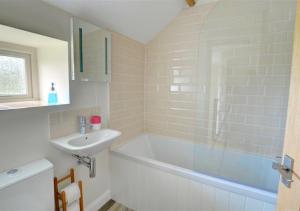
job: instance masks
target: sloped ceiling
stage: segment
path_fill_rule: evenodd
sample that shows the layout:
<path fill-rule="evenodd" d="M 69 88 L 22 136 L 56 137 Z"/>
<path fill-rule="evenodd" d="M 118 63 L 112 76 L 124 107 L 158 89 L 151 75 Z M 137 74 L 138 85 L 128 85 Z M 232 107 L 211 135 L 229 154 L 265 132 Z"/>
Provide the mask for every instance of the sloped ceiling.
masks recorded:
<path fill-rule="evenodd" d="M 45 2 L 62 9 L 72 14 L 92 23 L 102 27 L 107 28 L 125 35 L 133 39 L 143 43 L 147 43 L 169 23 L 175 16 L 179 14 L 182 9 L 186 7 L 185 0 L 42 0 Z"/>

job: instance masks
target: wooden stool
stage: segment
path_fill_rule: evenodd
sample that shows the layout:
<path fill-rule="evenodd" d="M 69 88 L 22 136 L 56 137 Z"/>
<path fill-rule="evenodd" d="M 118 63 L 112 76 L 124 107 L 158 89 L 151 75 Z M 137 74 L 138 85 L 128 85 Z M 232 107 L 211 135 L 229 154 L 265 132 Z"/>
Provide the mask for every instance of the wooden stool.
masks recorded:
<path fill-rule="evenodd" d="M 59 202 L 60 199 L 62 202 L 62 207 L 63 211 L 67 211 L 67 204 L 65 192 L 63 191 L 60 193 L 58 189 L 58 184 L 68 179 L 70 179 L 72 184 L 73 183 L 75 182 L 74 171 L 74 170 L 72 167 L 70 170 L 70 173 L 66 176 L 60 179 L 59 179 L 56 177 L 54 177 L 54 189 L 55 207 L 55 211 L 60 211 Z M 83 196 L 82 185 L 82 181 L 79 181 L 78 184 L 80 191 L 80 197 L 79 201 L 80 211 L 84 211 L 83 202 Z"/>

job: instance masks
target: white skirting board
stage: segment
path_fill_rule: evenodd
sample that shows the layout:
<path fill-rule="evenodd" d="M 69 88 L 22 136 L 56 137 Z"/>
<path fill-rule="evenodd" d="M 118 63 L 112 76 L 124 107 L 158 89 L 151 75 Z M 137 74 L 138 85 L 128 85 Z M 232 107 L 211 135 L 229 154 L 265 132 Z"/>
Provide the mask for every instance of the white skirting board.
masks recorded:
<path fill-rule="evenodd" d="M 107 191 L 103 194 L 101 195 L 93 201 L 93 202 L 86 206 L 85 210 L 88 211 L 97 211 L 107 202 L 111 199 L 111 191 L 109 190 Z"/>

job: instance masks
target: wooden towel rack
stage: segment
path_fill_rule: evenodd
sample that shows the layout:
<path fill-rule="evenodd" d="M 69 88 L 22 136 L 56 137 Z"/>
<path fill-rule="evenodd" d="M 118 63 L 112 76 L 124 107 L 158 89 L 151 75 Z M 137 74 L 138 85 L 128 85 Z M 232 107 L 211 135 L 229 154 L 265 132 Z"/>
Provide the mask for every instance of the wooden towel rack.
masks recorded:
<path fill-rule="evenodd" d="M 55 211 L 60 211 L 59 202 L 60 199 L 62 203 L 62 207 L 63 211 L 67 211 L 67 204 L 65 192 L 61 192 L 61 194 L 58 189 L 58 184 L 66 180 L 70 179 L 71 183 L 74 183 L 75 181 L 74 170 L 72 167 L 70 170 L 70 173 L 66 176 L 60 179 L 59 179 L 56 177 L 54 177 L 54 189 L 55 207 Z M 80 211 L 84 211 L 83 200 L 82 181 L 79 181 L 78 184 L 80 191 L 80 197 L 79 201 Z"/>

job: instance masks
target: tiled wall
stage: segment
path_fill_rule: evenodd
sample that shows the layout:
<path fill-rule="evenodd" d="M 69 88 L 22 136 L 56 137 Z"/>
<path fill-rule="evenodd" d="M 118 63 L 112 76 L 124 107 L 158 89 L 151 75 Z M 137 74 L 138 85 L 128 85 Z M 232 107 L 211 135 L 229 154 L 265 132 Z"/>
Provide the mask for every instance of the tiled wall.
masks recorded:
<path fill-rule="evenodd" d="M 78 117 L 81 116 L 85 116 L 88 122 L 92 115 L 101 115 L 101 111 L 100 107 L 92 107 L 88 108 L 84 108 L 71 110 L 62 111 L 51 113 L 49 115 L 50 136 L 51 140 L 52 139 L 65 136 L 74 133 L 79 132 L 79 121 Z"/>
<path fill-rule="evenodd" d="M 272 157 L 281 153 L 285 126 L 292 49 L 295 7 L 295 1 L 282 1 L 262 0 L 238 1 L 224 0 L 184 10 L 180 15 L 147 46 L 147 64 L 145 74 L 145 129 L 150 132 L 179 137 L 187 138 L 194 141 L 198 141 L 266 155 Z"/>
<path fill-rule="evenodd" d="M 145 74 L 145 129 L 150 132 L 190 139 L 194 139 L 194 128 L 196 124 L 195 119 L 197 108 L 197 103 L 196 99 L 197 95 L 196 91 L 190 90 L 197 85 L 195 82 L 197 71 L 198 40 L 201 26 L 207 14 L 214 6 L 214 4 L 204 6 L 191 8 L 184 11 L 163 31 L 147 46 L 147 60 Z"/>
<path fill-rule="evenodd" d="M 122 131 L 122 135 L 118 142 L 118 144 L 135 136 L 143 132 L 144 130 L 144 78 L 145 56 L 145 46 L 122 35 L 116 33 L 112 33 L 112 80 L 110 86 L 110 118 L 109 127 Z"/>

